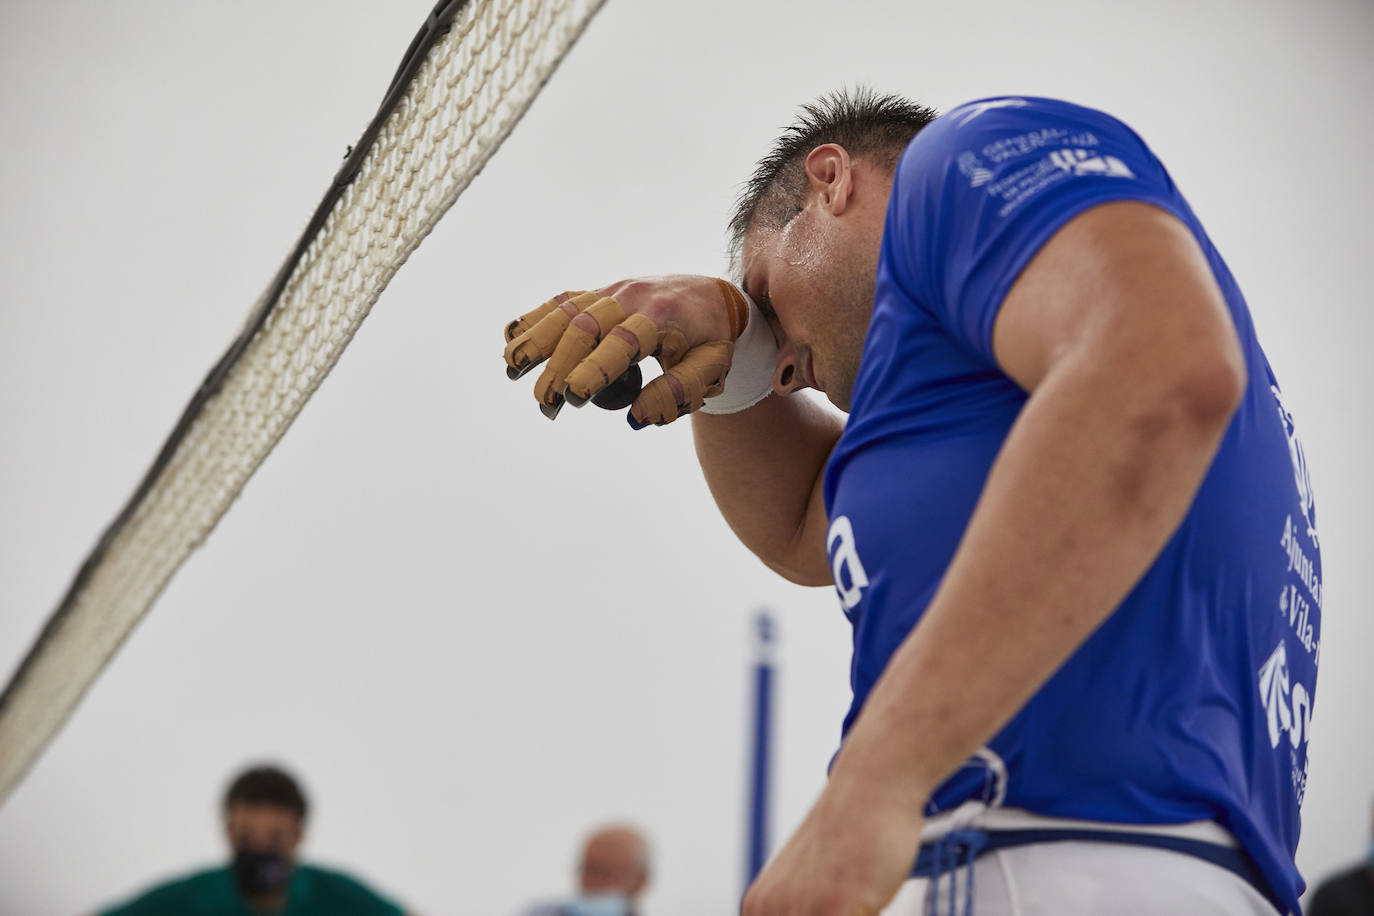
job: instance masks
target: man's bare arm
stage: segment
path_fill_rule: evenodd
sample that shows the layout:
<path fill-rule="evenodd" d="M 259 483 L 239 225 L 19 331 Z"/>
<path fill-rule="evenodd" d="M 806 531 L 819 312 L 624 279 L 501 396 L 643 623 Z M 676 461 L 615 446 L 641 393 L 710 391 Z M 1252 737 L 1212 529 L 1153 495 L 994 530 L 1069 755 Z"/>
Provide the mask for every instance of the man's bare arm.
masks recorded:
<path fill-rule="evenodd" d="M 878 682 L 832 774 L 861 797 L 883 792 L 916 819 L 930 792 L 1010 718 L 1108 616 L 1136 583 L 1184 518 L 1245 389 L 1245 363 L 1227 307 L 1197 243 L 1178 220 L 1143 203 L 1119 202 L 1095 207 L 1071 221 L 1033 259 L 1004 302 L 993 335 L 995 352 L 1004 369 L 1031 394 L 990 473 L 974 515 L 937 594 Z"/>
<path fill-rule="evenodd" d="M 564 382 L 569 392 L 585 398 L 622 373 L 628 364 L 654 352 L 670 370 L 644 388 L 630 411 L 641 422 L 657 422 L 647 404 L 654 389 L 670 401 L 690 401 L 701 394 L 701 373 L 681 375 L 693 356 L 749 327 L 748 320 L 732 328 L 729 297 L 717 278 L 677 274 L 624 280 L 588 293 L 563 293 L 508 325 L 505 357 L 510 374 L 515 378 L 543 364 L 544 370 L 533 392 L 550 417 L 562 406 Z M 824 466 L 843 426 L 837 417 L 803 397 L 768 397 L 739 413 L 716 416 L 692 414 L 697 453 L 715 499 L 731 528 L 766 564 L 794 582 L 811 585 L 829 584 L 824 538 L 826 526 L 821 487 Z M 579 392 L 579 376 L 596 382 Z M 573 357 L 559 360 L 564 347 Z M 689 409 L 682 405 L 667 420 Z M 601 324 L 614 324 L 624 321 L 609 331 Z"/>
<path fill-rule="evenodd" d="M 821 586 L 831 583 L 825 545 L 826 517 L 822 494 L 824 467 L 843 427 L 841 419 L 803 395 L 769 396 L 741 413 L 722 415 L 693 414 L 692 425 L 697 456 L 719 510 L 741 541 L 774 571 L 797 584 Z"/>

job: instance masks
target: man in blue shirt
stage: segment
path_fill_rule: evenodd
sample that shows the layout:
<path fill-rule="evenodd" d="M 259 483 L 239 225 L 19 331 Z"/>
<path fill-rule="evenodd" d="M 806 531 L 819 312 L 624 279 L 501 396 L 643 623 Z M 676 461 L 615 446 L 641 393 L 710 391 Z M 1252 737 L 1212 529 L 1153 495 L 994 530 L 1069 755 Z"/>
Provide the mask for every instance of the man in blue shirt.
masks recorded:
<path fill-rule="evenodd" d="M 595 395 L 635 360 L 653 353 L 666 368 L 630 406 L 630 425 L 663 424 L 692 411 L 697 453 L 717 504 L 739 538 L 774 570 L 804 585 L 833 582 L 854 631 L 853 703 L 826 791 L 746 897 L 744 913 L 874 913 L 890 903 L 912 913 L 919 893 L 984 913 L 1296 912 L 1303 885 L 1294 865 L 1320 640 L 1321 572 L 1315 505 L 1301 445 L 1234 279 L 1165 169 L 1131 129 L 1103 113 L 1048 99 L 1005 97 L 970 103 L 941 116 L 900 99 L 859 92 L 810 105 L 754 173 L 730 226 L 746 298 L 718 280 L 684 276 L 648 278 L 558 297 L 508 327 L 506 359 L 514 376 L 549 358 L 534 391 L 546 413 Z M 803 398 L 780 396 L 815 387 L 849 415 L 847 424 Z"/>

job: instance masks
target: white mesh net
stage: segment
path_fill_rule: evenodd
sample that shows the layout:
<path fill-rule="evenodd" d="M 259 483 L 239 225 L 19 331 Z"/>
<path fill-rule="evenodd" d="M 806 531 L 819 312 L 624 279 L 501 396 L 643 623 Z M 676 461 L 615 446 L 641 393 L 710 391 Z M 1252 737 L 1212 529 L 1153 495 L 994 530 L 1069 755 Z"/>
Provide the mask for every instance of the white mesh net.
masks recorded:
<path fill-rule="evenodd" d="M 0 709 L 0 800 L 14 787 L 187 556 L 204 540 L 339 358 L 384 288 L 506 137 L 604 0 L 472 0 L 457 14 L 448 33 L 431 48 L 403 96 L 384 123 L 361 167 L 290 275 L 273 310 L 226 375 L 221 389 L 203 405 L 157 478 L 122 526 L 112 530 L 81 588 L 64 601 L 5 694 Z"/>

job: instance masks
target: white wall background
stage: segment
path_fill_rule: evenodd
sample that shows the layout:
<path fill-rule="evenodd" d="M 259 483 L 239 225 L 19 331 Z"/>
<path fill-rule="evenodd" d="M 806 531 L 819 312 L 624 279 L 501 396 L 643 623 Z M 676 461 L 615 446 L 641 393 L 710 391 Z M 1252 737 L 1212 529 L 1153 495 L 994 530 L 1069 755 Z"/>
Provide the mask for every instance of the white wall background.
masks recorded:
<path fill-rule="evenodd" d="M 907 92 L 942 108 L 995 92 L 1050 94 L 1105 108 L 1136 126 L 1168 164 L 1246 289 L 1266 348 L 1300 422 L 1319 495 L 1327 578 L 1324 647 L 1301 864 L 1313 878 L 1362 853 L 1374 780 L 1374 629 L 1368 583 L 1374 491 L 1370 484 L 1369 292 L 1374 8 L 1364 0 L 1250 0 L 766 3 L 610 1 L 523 123 L 389 290 L 332 376 L 201 553 L 192 558 L 0 815 L 0 912 L 17 916 L 80 912 L 222 855 L 214 804 L 230 771 L 251 759 L 279 758 L 301 771 L 318 806 L 307 852 L 353 869 L 424 913 L 506 913 L 569 886 L 574 847 L 584 827 L 607 816 L 631 816 L 652 831 L 660 862 L 648 909 L 659 915 L 729 912 L 740 885 L 748 618 L 760 603 L 782 610 L 777 830 L 790 830 L 820 787 L 847 699 L 847 629 L 830 593 L 782 584 L 734 544 L 711 504 L 690 452 L 688 426 L 632 433 L 618 415 L 569 411 L 553 426 L 500 370 L 501 325 L 555 291 L 652 271 L 723 271 L 723 223 L 735 189 L 797 103 L 856 80 Z M 130 491 L 208 366 L 228 342 L 371 113 L 429 1 L 255 0 L 248 2 L 5 0 L 0 18 L 0 676 L 12 670 L 97 535 Z"/>

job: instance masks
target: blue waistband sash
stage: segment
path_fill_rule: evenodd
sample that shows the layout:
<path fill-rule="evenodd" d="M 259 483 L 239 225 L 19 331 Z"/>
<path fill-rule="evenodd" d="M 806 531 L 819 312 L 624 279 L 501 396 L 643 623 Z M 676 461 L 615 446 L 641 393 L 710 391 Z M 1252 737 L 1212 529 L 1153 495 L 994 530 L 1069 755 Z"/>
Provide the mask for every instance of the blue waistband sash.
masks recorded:
<path fill-rule="evenodd" d="M 1039 843 L 1070 841 L 1104 842 L 1144 846 L 1169 850 L 1200 858 L 1234 873 L 1252 886 L 1274 906 L 1277 913 L 1286 913 L 1287 909 L 1279 900 L 1254 862 L 1241 850 L 1199 840 L 1156 834 L 1082 828 L 1050 828 L 1003 830 L 993 831 L 965 828 L 954 832 L 955 836 L 932 841 L 922 845 L 910 876 L 925 878 L 936 877 L 963 866 L 989 851 Z"/>

